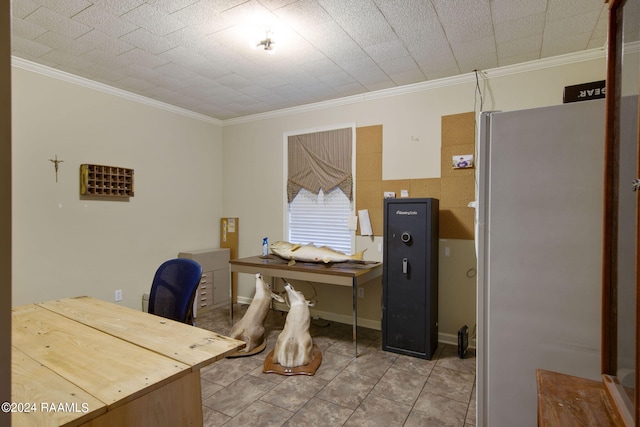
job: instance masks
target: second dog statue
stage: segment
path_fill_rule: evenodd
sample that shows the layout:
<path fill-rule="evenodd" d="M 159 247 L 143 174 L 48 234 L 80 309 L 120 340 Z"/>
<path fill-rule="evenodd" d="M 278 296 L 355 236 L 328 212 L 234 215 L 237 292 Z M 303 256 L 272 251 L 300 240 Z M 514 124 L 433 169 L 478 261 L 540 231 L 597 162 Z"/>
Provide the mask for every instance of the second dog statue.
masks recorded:
<path fill-rule="evenodd" d="M 232 355 L 232 357 L 252 355 L 264 350 L 266 344 L 264 322 L 270 307 L 270 302 L 272 298 L 280 302 L 284 302 L 283 298 L 273 292 L 271 288 L 263 279 L 260 273 L 256 273 L 256 289 L 254 297 L 242 319 L 235 324 L 232 328 L 230 334 L 232 338 L 244 341 L 246 344 L 245 348 Z"/>

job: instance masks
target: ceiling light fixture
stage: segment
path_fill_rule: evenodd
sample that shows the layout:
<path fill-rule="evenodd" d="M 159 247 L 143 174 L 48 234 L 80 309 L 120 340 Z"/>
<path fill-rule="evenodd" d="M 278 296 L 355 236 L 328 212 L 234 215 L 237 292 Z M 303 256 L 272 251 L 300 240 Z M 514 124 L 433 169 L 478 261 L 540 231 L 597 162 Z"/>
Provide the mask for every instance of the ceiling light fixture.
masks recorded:
<path fill-rule="evenodd" d="M 271 31 L 266 31 L 266 35 L 264 40 L 259 41 L 256 47 L 263 47 L 263 50 L 270 51 L 272 51 L 274 47 L 272 46 L 276 43 L 275 42 L 272 37 L 272 35 L 273 35 Z"/>

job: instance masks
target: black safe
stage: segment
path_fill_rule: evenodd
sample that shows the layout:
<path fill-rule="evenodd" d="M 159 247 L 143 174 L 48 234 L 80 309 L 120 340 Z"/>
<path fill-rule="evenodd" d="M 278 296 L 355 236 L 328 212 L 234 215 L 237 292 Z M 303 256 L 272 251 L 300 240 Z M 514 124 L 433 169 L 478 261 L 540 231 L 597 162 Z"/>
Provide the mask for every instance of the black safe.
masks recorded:
<path fill-rule="evenodd" d="M 382 349 L 388 351 L 431 360 L 438 345 L 438 264 L 439 242 L 439 200 L 431 198 L 384 199 L 383 279 L 382 314 Z"/>

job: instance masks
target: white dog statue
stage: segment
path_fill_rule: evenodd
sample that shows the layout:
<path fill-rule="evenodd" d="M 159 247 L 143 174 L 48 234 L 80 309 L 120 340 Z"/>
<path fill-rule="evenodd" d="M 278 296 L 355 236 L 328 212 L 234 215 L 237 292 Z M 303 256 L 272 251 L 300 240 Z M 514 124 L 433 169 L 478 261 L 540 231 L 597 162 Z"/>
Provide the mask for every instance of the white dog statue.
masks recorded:
<path fill-rule="evenodd" d="M 230 337 L 246 342 L 246 347 L 235 354 L 240 355 L 244 353 L 252 354 L 255 350 L 258 352 L 264 349 L 265 339 L 264 337 L 265 333 L 264 322 L 270 307 L 270 302 L 272 298 L 280 302 L 284 302 L 283 298 L 272 291 L 270 285 L 265 282 L 260 273 L 256 273 L 256 289 L 254 297 L 242 319 L 233 326 L 230 333 Z"/>
<path fill-rule="evenodd" d="M 310 322 L 310 315 L 309 306 L 313 304 L 306 300 L 302 292 L 297 291 L 288 283 L 284 285 L 290 304 L 290 309 L 287 315 L 283 330 L 278 336 L 272 358 L 273 362 L 287 368 L 292 368 L 309 364 L 313 355 L 313 344 L 311 336 L 309 332 Z"/>

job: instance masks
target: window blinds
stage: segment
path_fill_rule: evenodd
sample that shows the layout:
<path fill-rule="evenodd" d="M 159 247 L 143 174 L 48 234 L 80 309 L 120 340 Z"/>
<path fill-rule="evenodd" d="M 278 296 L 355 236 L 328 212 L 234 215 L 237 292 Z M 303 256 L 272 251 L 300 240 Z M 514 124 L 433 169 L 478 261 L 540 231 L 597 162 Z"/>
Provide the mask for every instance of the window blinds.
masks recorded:
<path fill-rule="evenodd" d="M 312 243 L 317 246 L 327 246 L 342 253 L 352 254 L 352 232 L 348 226 L 349 219 L 351 215 L 351 203 L 342 191 L 336 188 L 325 195 L 321 190 L 318 194 L 313 194 L 303 188 L 289 205 L 289 242 L 305 244 Z"/>

